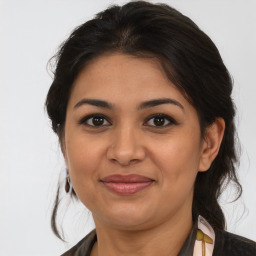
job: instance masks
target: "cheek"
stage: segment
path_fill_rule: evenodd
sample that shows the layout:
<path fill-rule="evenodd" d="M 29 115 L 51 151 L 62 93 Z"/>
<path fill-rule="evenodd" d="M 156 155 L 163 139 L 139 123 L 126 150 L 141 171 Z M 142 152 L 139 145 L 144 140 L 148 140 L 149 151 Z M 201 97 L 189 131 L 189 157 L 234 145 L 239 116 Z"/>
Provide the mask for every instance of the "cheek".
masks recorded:
<path fill-rule="evenodd" d="M 92 182 L 90 181 L 95 180 L 95 182 L 98 178 L 98 174 L 97 171 L 102 160 L 103 155 L 104 155 L 103 151 L 104 146 L 103 143 L 97 143 L 97 140 L 90 140 L 90 138 L 85 138 L 77 133 L 77 134 L 70 135 L 67 141 L 66 148 L 66 162 L 68 170 L 70 174 L 73 185 L 77 193 L 81 194 L 80 190 L 84 191 L 90 188 Z"/>
<path fill-rule="evenodd" d="M 185 186 L 187 185 L 191 187 L 193 185 L 198 169 L 200 158 L 200 137 L 196 138 L 198 136 L 186 136 L 182 136 L 168 139 L 158 144 L 154 143 L 155 147 L 152 147 L 151 154 L 153 160 L 160 170 L 159 175 L 160 182 L 162 182 L 167 187 L 171 185 L 173 187 Z"/>
<path fill-rule="evenodd" d="M 95 184 L 97 184 L 99 176 L 97 171 L 99 168 L 101 151 L 99 146 L 90 144 L 89 142 L 85 143 L 79 139 L 80 140 L 73 140 L 71 145 L 69 143 L 68 150 L 68 165 L 70 176 L 72 183 L 74 189 L 78 198 L 88 209 L 92 210 L 97 199 L 97 193 L 95 193 Z"/>

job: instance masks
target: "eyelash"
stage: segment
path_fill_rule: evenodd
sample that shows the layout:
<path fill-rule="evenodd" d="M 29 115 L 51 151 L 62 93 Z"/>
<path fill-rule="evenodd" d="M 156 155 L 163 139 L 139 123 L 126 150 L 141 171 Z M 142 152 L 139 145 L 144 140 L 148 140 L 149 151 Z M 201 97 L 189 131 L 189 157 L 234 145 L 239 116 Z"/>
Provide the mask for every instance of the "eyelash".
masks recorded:
<path fill-rule="evenodd" d="M 87 116 L 86 116 L 79 121 L 80 126 L 81 125 L 85 125 L 91 127 L 99 128 L 105 126 L 110 126 L 108 125 L 101 125 L 99 126 L 93 125 L 86 123 L 89 120 L 96 117 L 101 118 L 105 120 L 111 125 L 111 123 L 105 115 L 99 114 L 92 114 Z"/>
<path fill-rule="evenodd" d="M 177 125 L 176 119 L 175 121 L 172 117 L 171 117 L 165 114 L 155 114 L 151 115 L 151 116 L 147 118 L 146 122 L 150 122 L 149 121 L 154 119 L 155 118 L 160 118 L 165 119 L 164 123 L 166 123 L 166 119 L 168 122 L 168 124 L 166 124 L 163 126 L 150 126 L 152 127 L 161 128 L 165 128 L 165 127 L 173 125 Z"/>
<path fill-rule="evenodd" d="M 80 126 L 81 125 L 85 125 L 94 128 L 100 128 L 106 126 L 110 126 L 111 124 L 111 123 L 108 118 L 104 115 L 100 114 L 92 114 L 87 116 L 86 116 L 79 121 Z M 165 114 L 154 114 L 147 118 L 143 125 L 146 126 L 145 123 L 146 123 L 155 118 L 161 118 L 165 119 L 164 124 L 165 124 L 164 126 L 150 125 L 148 126 L 152 127 L 159 128 L 164 128 L 171 125 L 177 125 L 178 123 L 171 117 Z M 103 119 L 104 119 L 104 123 L 106 120 L 108 123 L 107 125 L 103 123 L 103 124 L 98 126 L 96 125 L 88 124 L 87 122 L 91 119 L 95 118 L 97 117 Z M 166 124 L 166 119 L 168 122 L 168 124 Z"/>

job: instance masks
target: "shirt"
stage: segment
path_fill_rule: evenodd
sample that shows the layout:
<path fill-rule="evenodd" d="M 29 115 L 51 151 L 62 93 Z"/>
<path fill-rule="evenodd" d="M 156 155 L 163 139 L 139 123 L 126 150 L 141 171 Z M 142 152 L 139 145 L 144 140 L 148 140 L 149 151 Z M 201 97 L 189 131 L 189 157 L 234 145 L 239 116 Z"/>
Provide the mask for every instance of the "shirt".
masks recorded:
<path fill-rule="evenodd" d="M 221 230 L 213 230 L 210 225 L 203 217 L 199 216 L 197 222 L 195 222 L 190 233 L 185 242 L 178 255 L 179 256 L 256 256 L 256 243 L 246 238 Z M 73 247 L 69 250 L 60 256 L 90 256 L 91 251 L 94 244 L 97 240 L 96 230 L 93 230 L 84 238 Z"/>

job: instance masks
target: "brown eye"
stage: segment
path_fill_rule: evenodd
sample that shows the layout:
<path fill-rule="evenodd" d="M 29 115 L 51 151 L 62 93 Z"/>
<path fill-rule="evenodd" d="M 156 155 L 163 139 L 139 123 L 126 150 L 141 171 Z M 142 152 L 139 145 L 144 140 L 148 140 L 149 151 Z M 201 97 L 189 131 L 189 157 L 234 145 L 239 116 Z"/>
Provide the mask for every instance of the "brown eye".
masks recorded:
<path fill-rule="evenodd" d="M 105 120 L 103 119 L 105 118 L 99 117 L 94 117 L 90 119 L 92 120 L 91 121 L 92 125 L 96 126 L 100 126 L 103 125 Z"/>
<path fill-rule="evenodd" d="M 107 126 L 111 125 L 109 121 L 108 121 L 104 115 L 96 114 L 92 115 L 90 115 L 85 117 L 78 123 L 83 124 L 90 126 L 95 127 L 97 127 Z"/>
<path fill-rule="evenodd" d="M 168 126 L 172 124 L 176 124 L 176 121 L 172 118 L 169 116 L 162 114 L 158 114 L 153 116 L 152 116 L 147 120 L 146 125 L 156 127 L 161 127 L 159 128 L 163 127 Z"/>
<path fill-rule="evenodd" d="M 162 117 L 155 117 L 154 119 L 153 117 L 153 122 L 155 126 L 161 126 L 165 125 L 166 119 Z"/>

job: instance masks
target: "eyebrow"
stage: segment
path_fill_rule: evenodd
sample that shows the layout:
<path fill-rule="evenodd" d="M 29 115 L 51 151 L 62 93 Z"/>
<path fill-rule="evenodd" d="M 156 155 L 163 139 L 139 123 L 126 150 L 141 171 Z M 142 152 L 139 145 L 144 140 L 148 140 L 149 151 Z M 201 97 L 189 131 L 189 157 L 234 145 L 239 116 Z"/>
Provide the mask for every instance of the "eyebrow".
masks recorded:
<path fill-rule="evenodd" d="M 105 101 L 96 99 L 83 99 L 77 103 L 74 107 L 75 108 L 77 108 L 85 104 L 86 104 L 98 107 L 110 109 L 113 109 L 113 105 Z"/>
<path fill-rule="evenodd" d="M 164 104 L 172 104 L 179 107 L 180 108 L 184 111 L 184 109 L 183 105 L 179 102 L 173 99 L 169 98 L 162 98 L 158 99 L 155 99 L 147 101 L 144 102 L 139 105 L 139 109 L 143 109 L 153 107 Z"/>
<path fill-rule="evenodd" d="M 180 108 L 184 111 L 184 109 L 183 105 L 179 102 L 173 99 L 169 98 L 162 98 L 158 99 L 155 99 L 143 102 L 138 106 L 138 109 L 141 110 L 147 108 L 153 107 L 165 104 L 172 104 L 179 107 Z M 77 103 L 74 107 L 74 109 L 75 109 L 83 105 L 87 105 L 86 104 L 102 108 L 110 109 L 110 110 L 114 108 L 114 106 L 106 101 L 97 99 L 83 99 Z"/>

